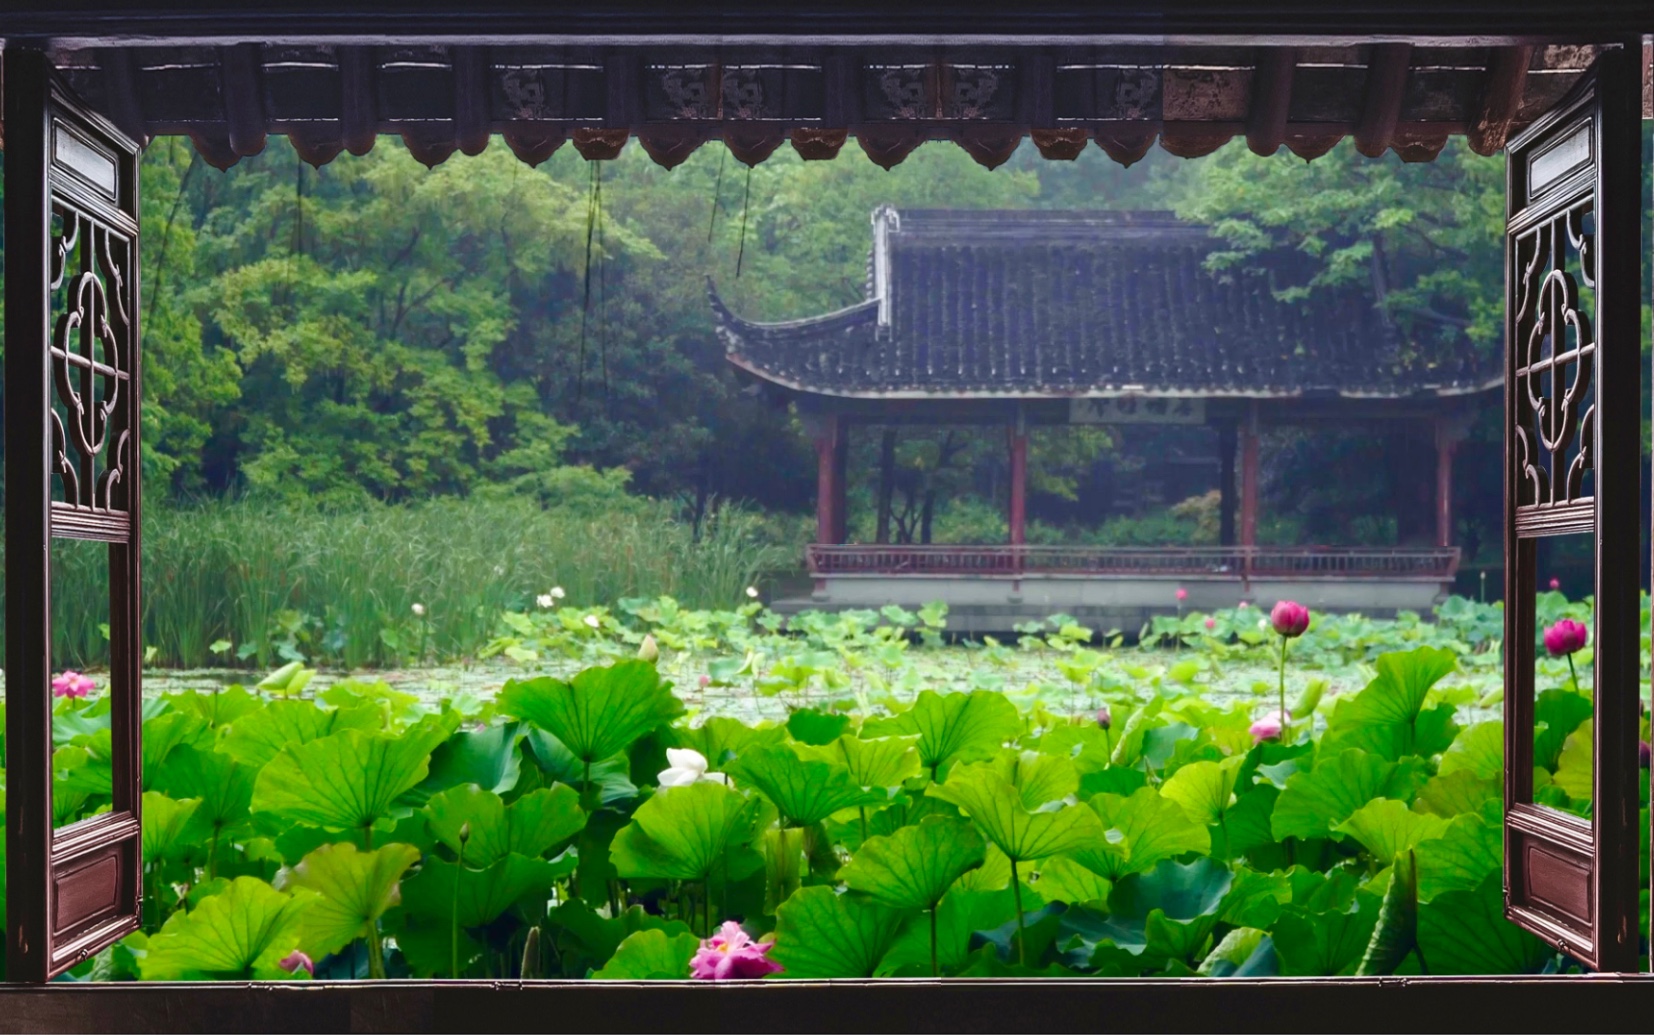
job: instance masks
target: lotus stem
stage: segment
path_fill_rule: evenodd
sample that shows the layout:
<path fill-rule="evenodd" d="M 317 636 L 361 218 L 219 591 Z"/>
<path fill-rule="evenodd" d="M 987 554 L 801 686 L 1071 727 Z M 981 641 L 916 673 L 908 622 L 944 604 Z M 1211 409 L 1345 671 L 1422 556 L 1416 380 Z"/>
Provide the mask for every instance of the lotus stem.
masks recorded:
<path fill-rule="evenodd" d="M 1278 692 L 1279 714 L 1282 725 L 1282 743 L 1290 741 L 1290 717 L 1285 704 L 1285 672 L 1289 639 L 1283 635 L 1280 639 L 1280 647 L 1278 671 Z"/>
<path fill-rule="evenodd" d="M 1010 863 L 1011 875 L 1011 882 L 1017 919 L 1018 934 L 1017 941 L 1017 952 L 1019 965 L 1025 965 L 1025 925 L 1022 901 L 1020 893 L 1020 882 L 1017 861 L 1013 858 Z"/>
<path fill-rule="evenodd" d="M 1570 675 L 1573 689 L 1576 694 L 1580 693 L 1580 689 L 1572 653 L 1566 655 L 1566 657 L 1570 671 Z"/>
<path fill-rule="evenodd" d="M 933 977 L 939 976 L 938 949 L 937 910 L 939 903 L 932 903 L 929 913 L 931 972 Z"/>

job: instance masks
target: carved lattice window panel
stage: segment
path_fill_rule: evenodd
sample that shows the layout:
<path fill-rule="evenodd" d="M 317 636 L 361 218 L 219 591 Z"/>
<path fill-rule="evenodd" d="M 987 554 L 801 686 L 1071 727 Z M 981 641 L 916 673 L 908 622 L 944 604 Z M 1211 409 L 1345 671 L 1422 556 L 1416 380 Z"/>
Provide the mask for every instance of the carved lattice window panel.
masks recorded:
<path fill-rule="evenodd" d="M 1637 965 L 1639 635 L 1640 295 L 1640 213 L 1634 208 L 1639 164 L 1638 116 L 1630 56 L 1618 49 L 1605 51 L 1594 70 L 1569 97 L 1510 143 L 1507 153 L 1505 796 L 1505 910 L 1511 919 L 1592 968 L 1628 972 Z M 1589 537 L 1594 555 L 1595 609 L 1591 641 L 1590 724 L 1579 727 L 1593 766 L 1589 778 L 1562 785 L 1536 761 L 1536 737 L 1545 734 L 1547 709 L 1557 694 L 1577 692 L 1535 678 L 1540 541 L 1553 537 Z"/>

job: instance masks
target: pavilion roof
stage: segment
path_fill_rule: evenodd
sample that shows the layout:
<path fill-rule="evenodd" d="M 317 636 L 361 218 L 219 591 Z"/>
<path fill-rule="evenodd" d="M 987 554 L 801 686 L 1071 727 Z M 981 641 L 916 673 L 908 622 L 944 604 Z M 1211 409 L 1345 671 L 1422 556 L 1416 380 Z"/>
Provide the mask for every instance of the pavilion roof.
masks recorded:
<path fill-rule="evenodd" d="M 1160 212 L 1087 212 L 896 210 L 885 205 L 873 213 L 874 239 L 865 301 L 831 313 L 784 322 L 755 322 L 739 317 L 710 289 L 719 334 L 730 362 L 750 377 L 802 394 L 865 398 L 1028 398 L 1130 396 L 1259 398 L 1317 396 L 1380 398 L 1460 395 L 1483 391 L 1502 383 L 1497 351 L 1477 348 L 1461 333 L 1409 338 L 1380 309 L 1369 283 L 1315 289 L 1304 301 L 1281 301 L 1273 275 L 1243 271 L 1213 272 L 1206 258 L 1222 244 L 1205 228 Z"/>

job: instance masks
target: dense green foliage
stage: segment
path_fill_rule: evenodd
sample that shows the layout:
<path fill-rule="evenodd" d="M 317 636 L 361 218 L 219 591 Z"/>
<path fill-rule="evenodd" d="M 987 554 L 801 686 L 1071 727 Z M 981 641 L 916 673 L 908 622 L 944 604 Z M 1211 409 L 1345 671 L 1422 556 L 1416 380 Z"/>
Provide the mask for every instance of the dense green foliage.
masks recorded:
<path fill-rule="evenodd" d="M 699 940 L 728 918 L 773 939 L 782 979 L 942 974 L 1024 976 L 1531 973 L 1575 966 L 1503 920 L 1500 890 L 1502 727 L 1454 671 L 1497 666 L 1497 609 L 1457 601 L 1438 623 L 1319 620 L 1299 645 L 1303 666 L 1370 665 L 1364 689 L 1332 696 L 1314 679 L 1295 697 L 1293 733 L 1261 741 L 1248 727 L 1273 697 L 1214 702 L 1198 673 L 1230 653 L 1270 647 L 1245 608 L 1159 631 L 1191 641 L 1146 671 L 1157 648 L 1111 649 L 1071 622 L 1027 629 L 1018 648 L 984 646 L 972 668 L 993 668 L 995 649 L 1037 656 L 1052 682 L 1000 690 L 931 678 L 924 656 L 958 652 L 938 643 L 942 614 L 816 615 L 798 624 L 791 659 L 758 655 L 776 643 L 757 604 L 733 613 L 690 612 L 638 600 L 619 618 L 583 609 L 548 609 L 511 620 L 528 649 L 577 662 L 572 679 L 540 674 L 510 681 L 497 696 L 423 700 L 380 683 L 344 681 L 319 692 L 296 664 L 258 685 L 169 694 L 145 707 L 145 928 L 77 970 L 80 978 L 304 977 L 280 966 L 296 948 L 316 962 L 316 976 L 684 977 Z M 1540 801 L 1567 811 L 1589 810 L 1591 698 L 1554 659 L 1541 659 L 1536 752 Z M 58 703 L 55 805 L 63 822 L 108 806 L 110 754 L 106 697 Z M 707 692 L 716 683 L 786 703 L 779 720 L 739 719 Z M 673 687 L 654 662 L 622 659 L 644 635 L 708 677 Z M 1546 616 L 1589 613 L 1552 593 L 1542 601 Z"/>

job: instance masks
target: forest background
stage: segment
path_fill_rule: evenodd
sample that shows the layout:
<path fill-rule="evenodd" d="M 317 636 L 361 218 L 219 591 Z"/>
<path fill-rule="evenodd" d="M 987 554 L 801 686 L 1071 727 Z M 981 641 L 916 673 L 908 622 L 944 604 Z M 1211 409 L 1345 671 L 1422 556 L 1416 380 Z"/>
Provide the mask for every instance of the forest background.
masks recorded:
<path fill-rule="evenodd" d="M 1279 297 L 1301 301 L 1336 283 L 1365 282 L 1405 342 L 1444 338 L 1489 351 L 1501 348 L 1503 157 L 1479 158 L 1455 139 L 1433 164 L 1363 159 L 1347 141 L 1316 163 L 1254 156 L 1238 140 L 1207 159 L 1186 162 L 1157 150 L 1129 169 L 1091 148 L 1075 163 L 1044 162 L 1029 146 L 990 172 L 947 143 L 929 143 L 888 173 L 850 150 L 836 162 L 804 163 L 788 149 L 751 171 L 711 144 L 668 172 L 632 146 L 616 162 L 589 165 L 568 147 L 531 169 L 501 146 L 427 170 L 395 143 L 314 170 L 280 138 L 225 174 L 208 167 L 181 138 L 160 138 L 143 158 L 144 472 L 151 516 L 251 507 L 259 515 L 362 512 L 441 499 L 526 506 L 586 521 L 676 521 L 694 542 L 720 516 L 741 515 L 740 537 L 771 549 L 764 564 L 795 568 L 813 529 L 814 456 L 794 418 L 743 392 L 723 361 L 706 296 L 708 277 L 742 315 L 773 320 L 822 313 L 863 299 L 873 207 L 1165 209 L 1212 226 L 1225 244 L 1211 261 L 1213 276 L 1266 276 Z M 1158 544 L 1215 541 L 1216 437 L 1206 428 L 1055 429 L 1035 436 L 1030 465 L 1030 540 Z M 1276 431 L 1265 441 L 1263 541 L 1390 544 L 1429 535 L 1429 470 L 1408 436 L 1354 428 L 1338 433 Z M 898 541 L 993 542 L 1004 538 L 1005 447 L 993 429 L 904 429 L 897 443 L 892 525 Z M 1457 463 L 1458 538 L 1471 557 L 1499 553 L 1499 398 L 1493 392 Z M 879 436 L 859 433 L 852 442 L 852 539 L 872 540 Z M 1312 256 L 1308 278 L 1286 279 L 1278 258 L 1288 250 Z"/>

